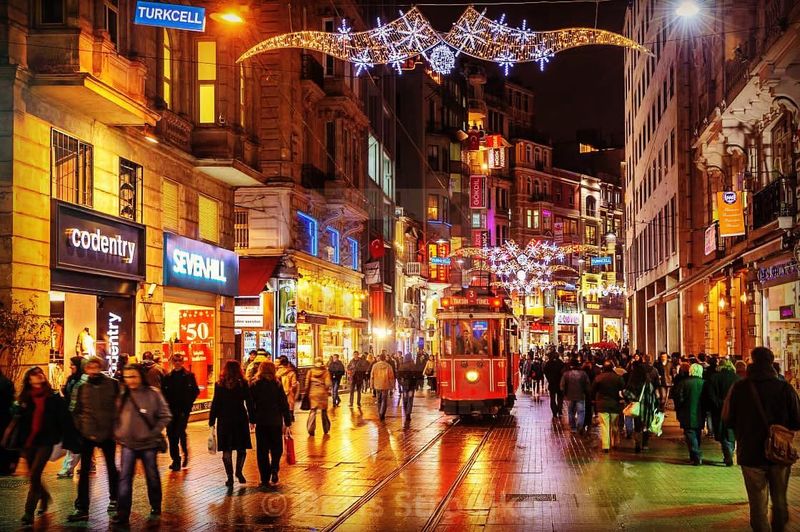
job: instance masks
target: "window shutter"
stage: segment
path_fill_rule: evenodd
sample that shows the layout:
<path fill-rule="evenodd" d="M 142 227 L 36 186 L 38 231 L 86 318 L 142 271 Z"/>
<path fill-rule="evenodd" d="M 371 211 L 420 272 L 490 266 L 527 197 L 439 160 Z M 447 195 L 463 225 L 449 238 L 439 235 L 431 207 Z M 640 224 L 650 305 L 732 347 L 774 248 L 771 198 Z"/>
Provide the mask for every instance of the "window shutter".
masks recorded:
<path fill-rule="evenodd" d="M 199 235 L 200 239 L 206 240 L 214 242 L 218 242 L 219 236 L 218 227 L 219 209 L 219 205 L 217 201 L 200 194 L 198 202 L 199 210 Z"/>
<path fill-rule="evenodd" d="M 163 228 L 168 229 L 178 230 L 179 216 L 178 212 L 179 194 L 179 187 L 177 183 L 165 179 L 162 184 L 162 220 Z"/>

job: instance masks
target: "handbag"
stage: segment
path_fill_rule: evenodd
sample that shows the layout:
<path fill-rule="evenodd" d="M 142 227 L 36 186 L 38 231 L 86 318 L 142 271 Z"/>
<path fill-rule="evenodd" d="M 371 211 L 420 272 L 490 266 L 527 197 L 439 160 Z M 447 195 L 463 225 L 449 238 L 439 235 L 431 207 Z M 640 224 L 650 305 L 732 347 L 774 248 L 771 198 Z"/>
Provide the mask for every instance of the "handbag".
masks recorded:
<path fill-rule="evenodd" d="M 633 401 L 625 406 L 623 413 L 625 416 L 632 417 L 639 417 L 641 412 L 641 403 L 646 385 L 646 382 L 642 387 L 639 397 L 638 401 Z"/>
<path fill-rule="evenodd" d="M 296 456 L 294 442 L 291 432 L 288 427 L 284 435 L 284 442 L 286 461 L 288 465 L 292 465 L 296 464 Z"/>
<path fill-rule="evenodd" d="M 300 409 L 304 411 L 308 411 L 311 409 L 310 404 L 310 400 L 308 394 L 309 393 L 307 393 L 302 396 L 301 401 Z"/>
<path fill-rule="evenodd" d="M 217 454 L 217 436 L 215 427 L 210 427 L 207 445 L 209 454 Z"/>
<path fill-rule="evenodd" d="M 0 447 L 9 450 L 16 451 L 21 449 L 22 445 L 19 422 L 20 417 L 19 415 L 15 415 L 10 422 L 6 429 L 0 442 Z"/>
<path fill-rule="evenodd" d="M 775 424 L 770 424 L 753 381 L 749 381 L 749 386 L 757 409 L 764 423 L 768 430 L 768 436 L 765 442 L 765 456 L 768 461 L 781 465 L 790 466 L 798 460 L 798 451 L 793 446 L 794 432 L 781 425 Z"/>
<path fill-rule="evenodd" d="M 136 411 L 151 431 L 152 431 L 155 425 L 151 421 L 148 417 L 144 415 L 135 400 L 131 394 L 126 394 L 125 398 L 126 397 L 130 399 Z M 163 431 L 159 434 L 159 438 L 155 449 L 160 453 L 166 453 L 168 448 L 167 441 Z"/>

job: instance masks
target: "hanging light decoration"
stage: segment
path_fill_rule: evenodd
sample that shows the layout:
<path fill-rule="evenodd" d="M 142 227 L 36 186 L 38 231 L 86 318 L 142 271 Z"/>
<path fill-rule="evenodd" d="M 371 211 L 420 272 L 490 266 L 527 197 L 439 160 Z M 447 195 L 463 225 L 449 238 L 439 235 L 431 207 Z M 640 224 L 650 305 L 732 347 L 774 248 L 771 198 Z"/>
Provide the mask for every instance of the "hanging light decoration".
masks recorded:
<path fill-rule="evenodd" d="M 618 46 L 649 54 L 646 48 L 620 34 L 594 28 L 575 28 L 538 32 L 529 29 L 525 20 L 520 28 L 508 27 L 504 16 L 497 20 L 491 20 L 472 7 L 468 7 L 455 22 L 449 32 L 443 34 L 436 31 L 416 7 L 404 13 L 401 10 L 399 19 L 383 24 L 378 18 L 378 26 L 370 31 L 354 32 L 344 19 L 335 33 L 316 31 L 301 31 L 274 36 L 258 43 L 240 56 L 237 63 L 259 54 L 277 49 L 297 48 L 317 51 L 357 65 L 358 73 L 380 64 L 388 64 L 399 70 L 404 61 L 419 56 L 425 58 L 435 72 L 443 74 L 452 71 L 455 65 L 455 57 L 462 53 L 478 59 L 496 63 L 507 73 L 515 64 L 537 62 L 542 69 L 556 53 L 579 46 L 600 45 Z"/>
<path fill-rule="evenodd" d="M 549 290 L 555 286 L 552 277 L 553 273 L 569 267 L 557 263 L 564 260 L 564 253 L 557 245 L 543 241 L 532 241 L 524 248 L 520 248 L 514 241 L 506 241 L 503 246 L 486 250 L 486 258 L 489 270 L 496 275 L 498 279 L 510 293 L 530 294 L 538 290 Z"/>

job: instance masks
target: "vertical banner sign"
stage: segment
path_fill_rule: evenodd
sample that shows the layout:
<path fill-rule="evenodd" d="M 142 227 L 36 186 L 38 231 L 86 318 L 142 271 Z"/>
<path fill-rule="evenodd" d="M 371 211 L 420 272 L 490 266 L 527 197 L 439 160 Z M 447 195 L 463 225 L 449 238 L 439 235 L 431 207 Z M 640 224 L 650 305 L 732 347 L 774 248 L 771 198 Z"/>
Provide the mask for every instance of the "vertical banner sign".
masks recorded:
<path fill-rule="evenodd" d="M 561 220 L 553 223 L 554 239 L 555 243 L 559 244 L 564 242 L 564 224 Z"/>
<path fill-rule="evenodd" d="M 96 351 L 98 356 L 105 359 L 108 374 L 112 376 L 119 367 L 119 355 L 124 354 L 134 354 L 134 341 L 133 334 L 135 321 L 133 311 L 133 302 L 130 298 L 105 296 L 98 299 L 96 326 L 99 336 L 96 345 Z"/>
<path fill-rule="evenodd" d="M 470 207 L 479 209 L 486 208 L 486 202 L 484 182 L 484 176 L 470 176 Z"/>
<path fill-rule="evenodd" d="M 293 278 L 286 280 L 279 280 L 278 293 L 278 307 L 279 324 L 281 327 L 288 326 L 294 326 L 297 322 L 297 283 Z"/>
<path fill-rule="evenodd" d="M 726 237 L 745 235 L 745 230 L 743 208 L 744 193 L 733 191 L 717 192 L 717 206 L 719 222 L 719 236 Z"/>
<path fill-rule="evenodd" d="M 472 233 L 472 246 L 474 247 L 478 247 L 478 248 L 482 247 L 482 231 L 480 230 L 473 230 Z"/>
<path fill-rule="evenodd" d="M 717 250 L 717 243 L 716 224 L 712 223 L 705 231 L 704 246 L 704 254 L 709 255 L 713 253 Z"/>
<path fill-rule="evenodd" d="M 215 320 L 215 310 L 205 310 L 185 309 L 179 311 L 179 337 L 182 342 L 187 344 L 198 343 L 208 343 L 213 349 Z"/>
<path fill-rule="evenodd" d="M 381 262 L 371 262 L 364 265 L 365 274 L 365 280 L 367 285 L 373 285 L 382 283 L 381 272 Z"/>

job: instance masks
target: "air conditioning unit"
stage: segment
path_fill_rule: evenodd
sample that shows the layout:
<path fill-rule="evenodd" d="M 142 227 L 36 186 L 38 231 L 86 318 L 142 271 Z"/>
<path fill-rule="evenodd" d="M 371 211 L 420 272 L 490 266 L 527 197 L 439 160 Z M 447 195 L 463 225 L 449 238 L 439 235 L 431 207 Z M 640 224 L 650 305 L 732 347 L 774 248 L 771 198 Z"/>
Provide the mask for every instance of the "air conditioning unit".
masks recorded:
<path fill-rule="evenodd" d="M 422 263 L 418 262 L 408 262 L 406 264 L 405 271 L 406 275 L 411 276 L 422 276 Z"/>

